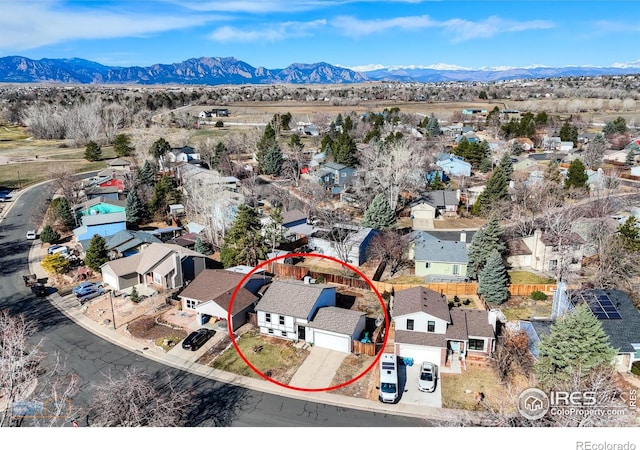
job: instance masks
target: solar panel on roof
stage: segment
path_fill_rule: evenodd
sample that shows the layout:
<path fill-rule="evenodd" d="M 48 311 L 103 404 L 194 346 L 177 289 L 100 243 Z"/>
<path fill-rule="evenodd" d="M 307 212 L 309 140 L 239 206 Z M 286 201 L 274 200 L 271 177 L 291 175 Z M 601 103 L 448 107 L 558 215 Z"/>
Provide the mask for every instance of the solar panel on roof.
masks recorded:
<path fill-rule="evenodd" d="M 611 312 L 613 313 L 609 313 L 609 319 L 621 319 L 621 315 L 617 312 Z"/>
<path fill-rule="evenodd" d="M 598 312 L 600 313 L 594 313 L 598 319 L 605 319 L 609 318 L 607 314 L 603 312 Z"/>

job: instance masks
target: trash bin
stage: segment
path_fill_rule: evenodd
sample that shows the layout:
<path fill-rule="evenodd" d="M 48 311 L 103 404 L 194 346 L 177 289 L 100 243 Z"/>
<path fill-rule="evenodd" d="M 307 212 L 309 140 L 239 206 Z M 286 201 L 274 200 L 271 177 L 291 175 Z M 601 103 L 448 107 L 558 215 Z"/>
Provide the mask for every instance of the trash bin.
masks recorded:
<path fill-rule="evenodd" d="M 201 325 L 204 325 L 209 322 L 210 318 L 210 316 L 205 314 L 202 314 L 201 317 Z"/>

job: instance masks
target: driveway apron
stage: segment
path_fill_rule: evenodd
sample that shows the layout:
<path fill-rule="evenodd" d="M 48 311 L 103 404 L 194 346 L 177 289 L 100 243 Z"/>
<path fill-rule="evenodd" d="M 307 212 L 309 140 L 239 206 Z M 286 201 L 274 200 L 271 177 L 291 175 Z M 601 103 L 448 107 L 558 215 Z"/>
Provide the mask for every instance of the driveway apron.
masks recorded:
<path fill-rule="evenodd" d="M 326 388 L 331 386 L 336 372 L 346 357 L 347 353 L 316 347 L 311 347 L 309 355 L 298 369 L 288 385 L 303 388 Z"/>

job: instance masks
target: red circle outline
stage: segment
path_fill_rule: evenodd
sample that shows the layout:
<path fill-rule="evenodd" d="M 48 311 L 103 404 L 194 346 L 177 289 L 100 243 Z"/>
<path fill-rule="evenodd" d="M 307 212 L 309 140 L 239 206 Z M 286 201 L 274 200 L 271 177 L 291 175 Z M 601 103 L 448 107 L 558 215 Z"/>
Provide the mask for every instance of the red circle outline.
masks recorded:
<path fill-rule="evenodd" d="M 336 258 L 327 255 L 311 253 L 290 253 L 274 257 L 258 265 L 245 275 L 233 291 L 228 308 L 227 319 L 228 332 L 232 343 L 236 351 L 243 361 L 257 374 L 266 380 L 284 388 L 298 391 L 309 392 L 322 392 L 339 389 L 353 383 L 361 378 L 374 368 L 380 359 L 383 352 L 381 350 L 371 364 L 361 373 L 357 376 L 341 384 L 324 388 L 303 388 L 295 386 L 291 386 L 277 381 L 263 373 L 250 363 L 240 349 L 236 341 L 232 328 L 231 311 L 236 296 L 241 288 L 250 277 L 259 269 L 275 261 L 280 259 L 300 257 L 315 257 L 327 259 L 336 262 L 349 269 L 360 276 L 369 285 L 380 301 L 384 313 L 385 325 L 386 330 L 382 349 L 386 347 L 389 336 L 388 332 L 389 328 L 390 320 L 384 300 L 372 281 L 360 271 L 347 263 Z"/>

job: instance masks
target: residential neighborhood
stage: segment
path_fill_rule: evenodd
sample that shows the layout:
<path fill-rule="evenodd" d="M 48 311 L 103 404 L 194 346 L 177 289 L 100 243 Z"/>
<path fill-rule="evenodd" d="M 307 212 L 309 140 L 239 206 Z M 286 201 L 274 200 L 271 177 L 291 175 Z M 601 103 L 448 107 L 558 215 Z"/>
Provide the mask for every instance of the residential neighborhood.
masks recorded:
<path fill-rule="evenodd" d="M 30 264 L 23 277 L 26 290 L 51 302 L 84 324 L 185 370 L 205 371 L 215 380 L 233 380 L 241 385 L 285 396 L 295 391 L 324 392 L 332 402 L 393 415 L 445 417 L 453 424 L 470 414 L 475 424 L 499 423 L 532 426 L 507 393 L 534 387 L 551 392 L 572 384 L 581 390 L 600 389 L 599 376 L 612 391 L 606 407 L 627 408 L 624 394 L 640 385 L 640 328 L 637 291 L 640 274 L 640 201 L 637 175 L 638 131 L 619 116 L 600 126 L 563 115 L 480 105 L 476 102 L 457 102 L 454 114 L 417 113 L 404 105 L 299 118 L 288 112 L 285 105 L 260 125 L 218 132 L 217 120 L 243 120 L 244 109 L 225 103 L 225 108 L 192 105 L 198 133 L 168 126 L 141 145 L 134 132 L 122 128 L 119 140 L 103 144 L 114 152 L 101 169 L 71 177 L 64 173 L 53 175 L 51 196 L 41 201 L 42 214 L 23 239 L 29 242 Z M 587 423 L 580 418 L 545 418 L 544 426 L 610 426 L 638 424 L 634 413 Z M 116 142 L 130 142 L 123 151 Z"/>

